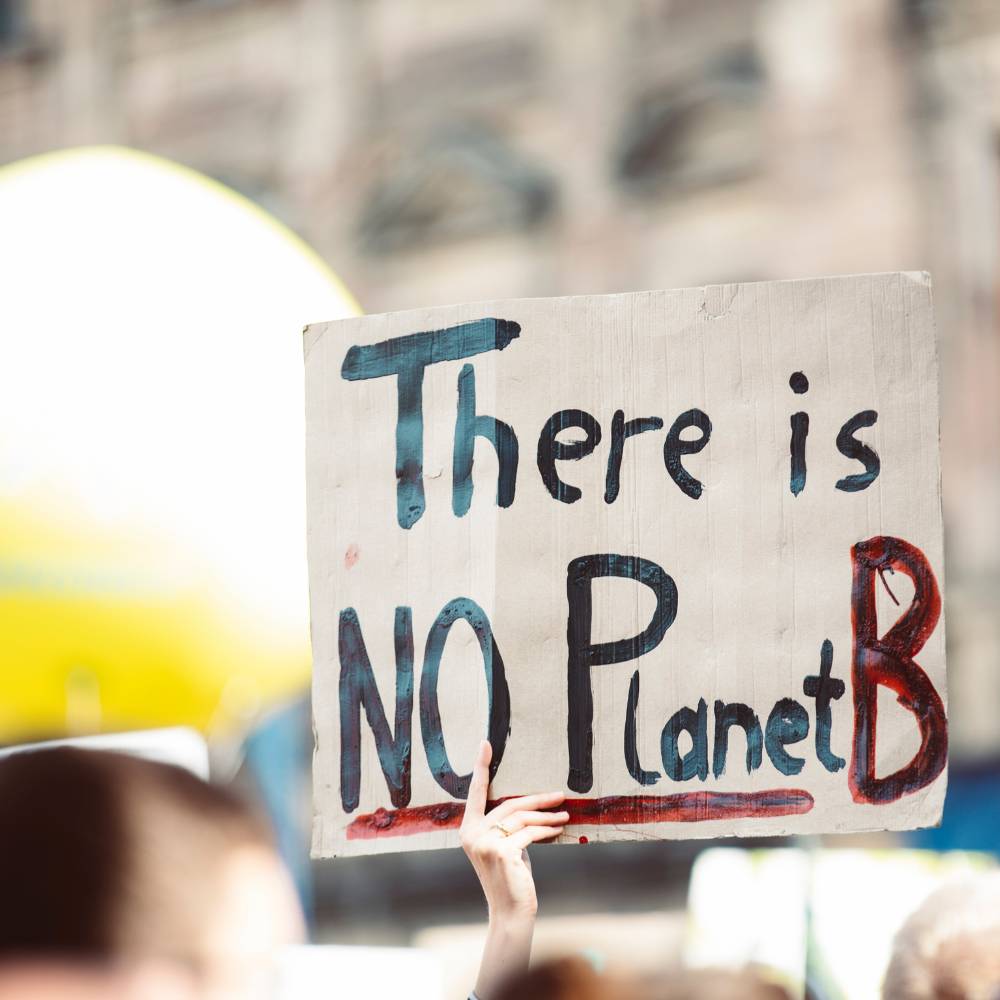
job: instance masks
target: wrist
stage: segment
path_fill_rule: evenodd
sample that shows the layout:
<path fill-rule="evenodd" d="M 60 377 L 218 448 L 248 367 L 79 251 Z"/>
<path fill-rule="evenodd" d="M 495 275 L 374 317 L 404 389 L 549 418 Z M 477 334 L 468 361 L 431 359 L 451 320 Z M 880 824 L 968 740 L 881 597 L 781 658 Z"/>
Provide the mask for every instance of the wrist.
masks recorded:
<path fill-rule="evenodd" d="M 533 908 L 512 908 L 496 909 L 492 907 L 489 910 L 489 927 L 501 930 L 508 930 L 515 932 L 533 927 L 537 915 Z"/>
<path fill-rule="evenodd" d="M 483 1000 L 494 1000 L 503 982 L 528 968 L 534 927 L 534 911 L 510 910 L 498 911 L 490 908 L 489 924 L 480 971 L 476 984 L 475 995 Z"/>

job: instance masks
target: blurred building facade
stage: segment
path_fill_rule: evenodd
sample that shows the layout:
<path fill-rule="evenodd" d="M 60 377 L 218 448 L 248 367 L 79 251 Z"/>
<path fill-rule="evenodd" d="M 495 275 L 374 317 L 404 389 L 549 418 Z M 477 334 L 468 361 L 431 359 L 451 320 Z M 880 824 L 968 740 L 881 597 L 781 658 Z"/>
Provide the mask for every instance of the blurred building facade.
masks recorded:
<path fill-rule="evenodd" d="M 943 430 L 952 733 L 957 758 L 1000 757 L 1000 752 L 1000 370 L 1000 5 L 985 0 L 505 0 L 85 0 L 0 0 L 0 163 L 71 144 L 120 143 L 163 154 L 227 182 L 285 220 L 328 259 L 369 312 L 483 298 L 617 291 L 870 270 L 927 269 L 934 275 L 943 371 Z"/>
<path fill-rule="evenodd" d="M 0 163 L 75 143 L 116 142 L 163 154 L 221 179 L 259 201 L 303 235 L 340 272 L 368 312 L 493 297 L 599 292 L 870 270 L 929 269 L 934 274 L 944 376 L 943 422 L 952 715 L 956 750 L 975 755 L 1000 751 L 1000 521 L 1000 9 L 988 0 L 528 0 L 472 4 L 454 0 L 0 0 Z"/>

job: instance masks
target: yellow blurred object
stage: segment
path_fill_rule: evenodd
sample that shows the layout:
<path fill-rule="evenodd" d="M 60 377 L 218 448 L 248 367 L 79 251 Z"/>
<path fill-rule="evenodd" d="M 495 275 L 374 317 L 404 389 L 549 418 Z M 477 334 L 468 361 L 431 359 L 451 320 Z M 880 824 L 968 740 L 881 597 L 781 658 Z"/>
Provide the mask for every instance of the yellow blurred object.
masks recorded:
<path fill-rule="evenodd" d="M 211 736 L 239 734 L 267 705 L 305 691 L 310 673 L 304 501 L 304 431 L 301 328 L 308 323 L 357 313 L 356 303 L 313 251 L 263 210 L 224 186 L 166 160 L 124 149 L 98 146 L 49 154 L 0 168 L 0 269 L 5 281 L 0 303 L 0 742 L 160 725 L 192 724 Z"/>

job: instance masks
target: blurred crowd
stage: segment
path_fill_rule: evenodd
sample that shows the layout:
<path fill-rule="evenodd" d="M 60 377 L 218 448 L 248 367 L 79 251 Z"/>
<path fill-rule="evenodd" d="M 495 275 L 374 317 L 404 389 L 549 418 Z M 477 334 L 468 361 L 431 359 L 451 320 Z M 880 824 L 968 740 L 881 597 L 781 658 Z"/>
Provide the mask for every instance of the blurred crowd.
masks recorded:
<path fill-rule="evenodd" d="M 210 784 L 181 767 L 115 752 L 63 747 L 22 750 L 0 761 L 0 884 L 0 996 L 5 1000 L 247 1000 L 279 997 L 280 953 L 305 938 L 305 927 L 293 885 L 274 848 L 266 823 L 230 788 Z M 490 931 L 473 997 L 485 1000 L 791 1000 L 792 994 L 767 970 L 664 969 L 656 977 L 627 968 L 600 970 L 584 957 L 572 956 L 528 968 L 537 901 L 525 846 L 557 834 L 568 814 L 557 812 L 562 793 L 509 800 L 486 813 L 489 751 L 486 743 L 474 769 L 462 832 L 463 845 L 478 874 L 488 906 Z M 883 1000 L 993 1000 L 1000 995 L 1000 874 L 992 873 L 943 887 L 926 900 L 898 930 L 882 990 Z M 311 995 L 328 998 L 349 995 L 334 972 Z"/>
<path fill-rule="evenodd" d="M 265 822 L 229 788 L 210 784 L 183 768 L 115 752 L 62 747 L 20 751 L 0 761 L 0 882 L 0 996 L 5 1000 L 272 1000 L 280 995 L 279 960 L 282 950 L 304 939 L 305 928 L 293 885 L 274 848 Z M 570 956 L 528 968 L 532 922 L 537 904 L 524 845 L 558 832 L 565 813 L 524 811 L 540 802 L 516 799 L 485 814 L 489 756 L 486 744 L 474 771 L 463 828 L 463 844 L 479 876 L 489 907 L 491 933 L 473 995 L 480 1000 L 791 1000 L 792 994 L 766 970 L 669 969 L 653 977 L 628 968 L 600 970 L 584 957 Z M 1000 873 L 947 885 L 930 896 L 899 928 L 882 990 L 883 1000 L 995 1000 L 1000 994 Z M 350 995 L 334 969 L 310 996 L 332 998 Z M 527 940 L 516 940 L 523 917 Z M 557 793 L 548 804 L 556 809 L 562 796 Z M 805 997 L 820 1000 L 807 986 Z"/>

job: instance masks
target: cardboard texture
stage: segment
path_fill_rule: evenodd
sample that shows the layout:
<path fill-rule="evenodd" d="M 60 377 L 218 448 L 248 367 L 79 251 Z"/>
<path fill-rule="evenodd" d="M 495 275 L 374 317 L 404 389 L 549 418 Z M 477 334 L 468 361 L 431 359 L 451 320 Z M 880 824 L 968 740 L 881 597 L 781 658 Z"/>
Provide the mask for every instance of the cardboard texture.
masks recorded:
<path fill-rule="evenodd" d="M 314 671 L 314 853 L 322 857 L 456 845 L 468 775 L 479 742 L 488 732 L 499 760 L 490 797 L 564 788 L 572 821 L 560 842 L 905 829 L 938 823 L 944 798 L 947 746 L 936 354 L 929 275 L 898 273 L 597 296 L 489 302 L 343 320 L 305 330 L 309 550 Z"/>

